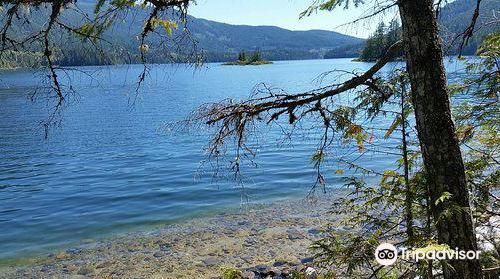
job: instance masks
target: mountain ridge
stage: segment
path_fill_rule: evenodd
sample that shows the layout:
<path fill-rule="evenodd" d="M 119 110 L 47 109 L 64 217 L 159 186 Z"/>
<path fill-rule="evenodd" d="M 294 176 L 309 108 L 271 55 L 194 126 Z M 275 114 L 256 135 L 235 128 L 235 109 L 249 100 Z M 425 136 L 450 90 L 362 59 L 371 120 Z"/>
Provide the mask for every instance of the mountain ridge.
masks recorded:
<path fill-rule="evenodd" d="M 326 58 L 357 58 L 364 46 L 366 40 L 337 32 L 317 29 L 305 30 L 291 30 L 276 26 L 264 25 L 230 24 L 187 15 L 187 24 L 189 31 L 198 43 L 196 53 L 202 54 L 204 62 L 221 62 L 234 61 L 241 51 L 259 51 L 265 60 L 321 59 Z M 136 9 L 125 14 L 119 24 L 115 24 L 102 35 L 114 45 L 103 46 L 104 52 L 97 50 L 89 43 L 83 44 L 76 38 L 68 38 L 56 46 L 56 64 L 65 66 L 141 63 L 137 50 L 140 43 L 136 36 L 142 32 L 143 19 L 148 17 L 147 11 Z M 456 0 L 443 7 L 440 13 L 440 26 L 445 44 L 456 34 L 464 30 L 470 22 L 475 0 Z M 147 62 L 154 63 L 182 62 L 183 58 L 189 56 L 190 42 L 185 41 L 179 46 L 166 37 L 167 43 L 161 46 L 160 34 L 151 33 L 145 42 L 151 46 Z M 40 54 L 41 49 L 31 48 L 18 53 L 14 52 L 8 53 L 0 61 L 0 68 L 25 67 L 35 67 L 43 64 L 43 58 Z M 41 8 L 32 13 L 34 28 L 42 26 L 48 15 L 48 9 Z M 62 19 L 75 28 L 83 24 L 82 16 L 69 10 Z M 500 9 L 500 0 L 483 0 L 483 15 Z M 473 54 L 485 35 L 478 34 L 466 48 L 464 54 Z M 92 13 L 95 2 L 88 0 L 79 0 L 78 7 L 87 13 Z M 20 20 L 11 32 L 26 35 L 31 31 L 24 28 Z M 183 30 L 173 30 L 174 37 L 183 35 Z M 479 22 L 484 22 L 486 17 L 480 17 Z M 174 13 L 166 16 L 175 17 Z M 172 51 L 176 47 L 178 52 Z M 0 18 L 0 23 L 5 19 Z"/>
<path fill-rule="evenodd" d="M 231 24 L 187 15 L 187 26 L 189 31 L 197 41 L 199 47 L 204 50 L 206 58 L 210 61 L 217 61 L 224 62 L 234 60 L 240 51 L 261 51 L 264 57 L 269 60 L 316 58 L 323 58 L 324 53 L 340 48 L 363 43 L 363 39 L 333 31 L 313 29 L 309 30 L 291 30 L 276 26 L 265 25 Z M 127 16 L 122 26 L 114 26 L 118 31 L 120 37 L 126 36 L 130 38 L 140 33 L 143 25 L 138 18 L 147 18 L 147 12 L 137 9 L 132 14 Z M 78 1 L 78 6 L 90 14 L 93 10 L 94 2 L 89 0 Z M 137 40 L 134 45 L 126 46 L 130 50 L 137 50 Z M 155 44 L 158 38 L 151 34 L 150 43 Z M 171 14 L 166 17 L 176 17 Z M 181 31 L 173 32 L 179 35 Z M 357 53 L 351 53 L 352 58 Z"/>
<path fill-rule="evenodd" d="M 364 39 L 358 38 L 333 31 L 321 30 L 316 29 L 308 30 L 291 30 L 275 26 L 264 25 L 256 26 L 242 24 L 238 25 L 228 24 L 200 18 L 190 17 L 190 22 L 188 22 L 188 27 L 198 41 L 201 47 L 210 52 L 228 52 L 234 55 L 243 50 L 268 52 L 264 56 L 268 59 L 274 60 L 272 56 L 272 51 L 301 51 L 305 53 L 310 53 L 311 58 L 322 58 L 325 52 L 349 45 L 356 45 L 364 42 Z"/>

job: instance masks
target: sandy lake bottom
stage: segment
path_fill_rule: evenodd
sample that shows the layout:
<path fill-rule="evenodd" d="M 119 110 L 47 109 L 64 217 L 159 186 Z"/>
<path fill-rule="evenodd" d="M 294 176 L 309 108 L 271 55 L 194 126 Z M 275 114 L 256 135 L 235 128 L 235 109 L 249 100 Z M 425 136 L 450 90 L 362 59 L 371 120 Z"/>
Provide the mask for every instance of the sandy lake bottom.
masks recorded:
<path fill-rule="evenodd" d="M 150 232 L 135 233 L 59 251 L 49 255 L 23 261 L 23 263 L 2 268 L 2 278 L 162 278 L 170 279 L 199 278 L 210 278 L 220 275 L 222 267 L 245 268 L 260 265 L 274 266 L 286 264 L 308 264 L 313 253 L 308 249 L 312 242 L 322 236 L 319 230 L 339 220 L 339 216 L 333 216 L 327 213 L 331 201 L 329 197 L 314 201 L 304 200 L 275 202 L 271 204 L 243 206 L 236 212 L 228 213 L 220 213 L 213 216 L 193 219 L 162 227 Z"/>

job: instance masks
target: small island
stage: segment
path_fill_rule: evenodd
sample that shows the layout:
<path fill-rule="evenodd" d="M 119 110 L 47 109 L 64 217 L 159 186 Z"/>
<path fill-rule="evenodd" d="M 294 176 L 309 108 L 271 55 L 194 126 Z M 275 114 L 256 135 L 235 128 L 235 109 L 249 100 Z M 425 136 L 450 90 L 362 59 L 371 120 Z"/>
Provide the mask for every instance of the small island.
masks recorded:
<path fill-rule="evenodd" d="M 243 51 L 239 53 L 237 61 L 229 62 L 227 62 L 221 65 L 229 66 L 228 65 L 238 66 L 257 65 L 273 64 L 273 62 L 264 60 L 261 55 L 260 52 L 256 51 L 249 57 L 247 57 L 246 53 L 247 52 Z"/>

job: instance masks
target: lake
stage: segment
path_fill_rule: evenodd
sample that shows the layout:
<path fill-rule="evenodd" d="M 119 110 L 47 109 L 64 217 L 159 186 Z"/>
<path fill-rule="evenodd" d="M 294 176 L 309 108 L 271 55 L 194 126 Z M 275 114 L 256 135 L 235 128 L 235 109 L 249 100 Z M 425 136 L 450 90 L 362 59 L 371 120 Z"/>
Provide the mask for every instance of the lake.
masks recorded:
<path fill-rule="evenodd" d="M 316 129 L 297 131 L 291 139 L 283 140 L 281 128 L 275 127 L 263 127 L 253 140 L 259 154 L 256 160 L 257 166 L 248 166 L 243 169 L 242 184 L 233 179 L 230 171 L 222 167 L 221 173 L 229 175 L 227 179 L 214 180 L 210 166 L 200 169 L 200 162 L 205 158 L 203 150 L 211 131 L 197 128 L 173 133 L 162 128 L 166 124 L 184 119 L 193 109 L 204 103 L 230 98 L 240 99 L 247 98 L 257 84 L 264 82 L 291 92 L 310 90 L 320 85 L 316 78 L 321 74 L 334 69 L 348 71 L 369 69 L 372 63 L 355 63 L 346 58 L 333 60 L 283 61 L 263 66 L 233 67 L 209 64 L 200 69 L 176 65 L 152 65 L 150 76 L 136 97 L 135 92 L 137 77 L 142 69 L 140 65 L 104 67 L 81 67 L 61 78 L 67 85 L 70 79 L 75 92 L 69 99 L 70 104 L 61 113 L 61 125 L 50 130 L 47 140 L 39 123 L 47 118 L 49 109 L 41 91 L 36 101 L 31 102 L 28 97 L 37 88 L 45 86 L 39 83 L 42 73 L 24 70 L 0 72 L 0 260 L 44 253 L 53 249 L 149 228 L 219 211 L 233 210 L 246 203 L 265 203 L 281 200 L 292 200 L 305 198 L 314 183 L 315 173 L 310 160 L 318 145 Z M 338 163 L 332 161 L 326 171 L 329 192 L 333 193 L 343 185 L 344 178 L 353 172 L 334 174 L 332 170 L 339 168 Z M 373 155 L 361 158 L 359 163 L 382 170 L 394 163 L 395 157 L 384 155 Z M 332 147 L 335 152 L 347 151 L 340 142 Z M 448 62 L 448 68 L 455 73 L 458 62 Z M 395 62 L 384 67 L 385 72 L 399 66 Z M 380 125 L 390 124 L 391 119 L 382 119 Z M 339 102 L 347 101 L 353 96 L 347 95 Z M 333 76 L 324 80 L 324 84 L 333 81 Z"/>

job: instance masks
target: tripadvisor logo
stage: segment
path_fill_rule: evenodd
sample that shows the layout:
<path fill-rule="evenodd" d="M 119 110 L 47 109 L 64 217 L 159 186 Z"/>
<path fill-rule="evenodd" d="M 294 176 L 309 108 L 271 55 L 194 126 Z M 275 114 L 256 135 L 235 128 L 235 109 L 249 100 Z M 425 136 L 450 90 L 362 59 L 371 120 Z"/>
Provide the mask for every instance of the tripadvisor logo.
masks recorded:
<path fill-rule="evenodd" d="M 394 245 L 387 243 L 381 243 L 375 251 L 375 257 L 378 263 L 384 266 L 394 265 L 398 258 L 398 254 L 400 254 L 402 259 L 407 260 L 413 260 L 417 261 L 422 260 L 478 260 L 481 251 L 467 251 L 456 249 L 451 249 L 446 245 L 433 245 L 422 248 L 411 250 L 403 247 L 398 250 Z"/>
<path fill-rule="evenodd" d="M 378 263 L 385 266 L 392 265 L 396 262 L 398 256 L 398 252 L 397 248 L 393 245 L 388 243 L 383 243 L 378 246 L 375 252 L 375 257 Z"/>

